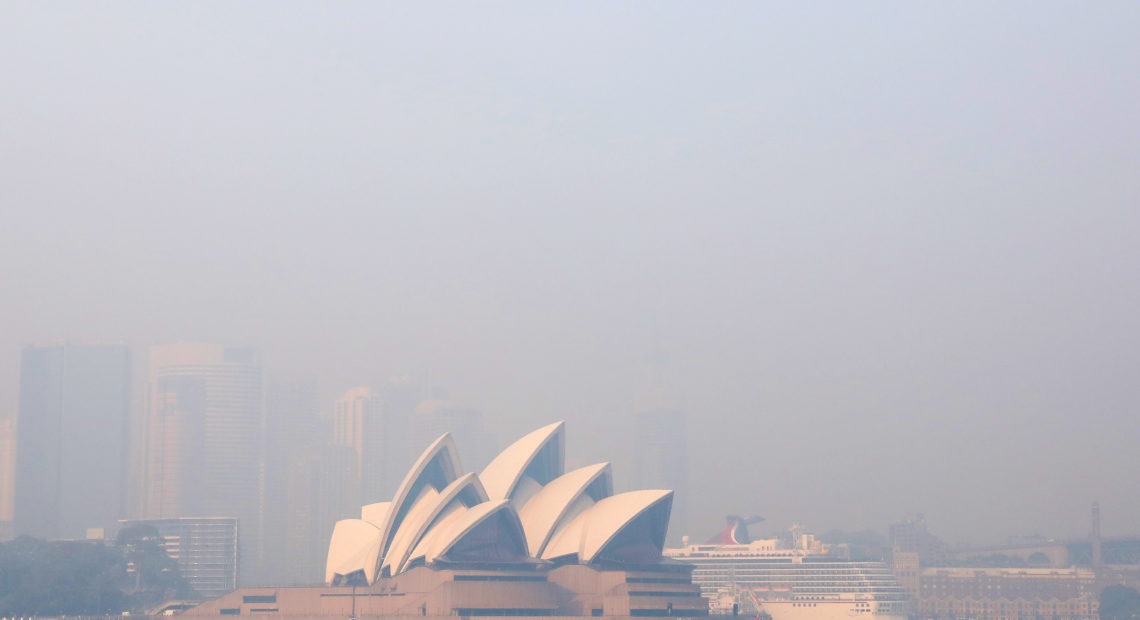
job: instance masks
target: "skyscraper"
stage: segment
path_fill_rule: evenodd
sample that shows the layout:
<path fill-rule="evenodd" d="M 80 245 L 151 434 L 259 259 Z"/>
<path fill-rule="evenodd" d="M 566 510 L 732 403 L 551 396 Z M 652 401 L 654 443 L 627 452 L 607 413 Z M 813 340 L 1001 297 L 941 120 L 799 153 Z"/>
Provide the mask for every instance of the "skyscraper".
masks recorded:
<path fill-rule="evenodd" d="M 130 352 L 124 344 L 64 343 L 25 347 L 22 354 L 15 465 L 14 522 L 15 534 L 46 538 L 82 538 L 88 528 L 112 528 L 124 512 L 127 470 L 130 390 Z"/>
<path fill-rule="evenodd" d="M 10 540 L 14 536 L 13 523 L 13 509 L 15 478 L 16 452 L 15 418 L 0 418 L 0 541 Z"/>
<path fill-rule="evenodd" d="M 388 476 L 393 488 L 385 496 L 389 496 L 395 491 L 394 487 L 400 483 L 402 476 L 422 451 L 423 445 L 418 444 L 414 436 L 414 420 L 417 405 L 430 395 L 435 393 L 434 389 L 409 375 L 399 375 L 388 378 L 383 384 L 380 391 L 385 406 L 385 420 L 394 431 L 389 434 L 393 440 L 388 445 L 389 451 L 385 461 L 389 466 L 394 467 L 395 473 Z"/>
<path fill-rule="evenodd" d="M 286 547 L 288 559 L 283 582 L 298 585 L 309 585 L 322 582 L 328 546 L 335 524 L 338 520 L 360 516 L 358 467 L 355 450 L 327 442 L 320 447 L 306 450 L 296 454 L 290 459 L 289 484 L 287 505 L 289 513 L 288 534 Z"/>
<path fill-rule="evenodd" d="M 262 492 L 262 372 L 255 350 L 208 344 L 178 344 L 151 348 L 148 384 L 146 511 L 148 518 L 204 517 L 236 517 L 239 521 L 242 580 L 256 577 L 254 570 L 261 564 L 255 554 L 260 546 L 260 520 Z"/>
<path fill-rule="evenodd" d="M 266 393 L 265 440 L 264 502 L 260 556 L 263 562 L 261 576 L 265 582 L 278 583 L 295 582 L 297 557 L 290 554 L 290 531 L 294 529 L 291 524 L 310 509 L 305 506 L 299 506 L 290 502 L 291 470 L 292 459 L 329 442 L 329 430 L 320 424 L 316 385 L 316 381 L 310 376 L 274 376 L 268 380 Z"/>
<path fill-rule="evenodd" d="M 669 533 L 670 541 L 688 533 L 688 470 L 686 414 L 677 402 L 673 389 L 665 379 L 666 362 L 663 353 L 650 356 L 647 366 L 648 373 L 646 382 L 638 397 L 633 418 L 633 431 L 636 436 L 633 467 L 634 485 L 639 488 L 665 488 L 675 490 Z"/>
<path fill-rule="evenodd" d="M 358 387 L 348 391 L 336 401 L 334 409 L 334 445 L 353 449 L 356 456 L 356 470 L 360 485 L 359 502 L 363 504 L 379 501 L 393 492 L 398 480 L 394 480 L 395 465 L 389 462 L 391 458 L 394 430 L 389 423 L 384 401 L 372 388 Z"/>

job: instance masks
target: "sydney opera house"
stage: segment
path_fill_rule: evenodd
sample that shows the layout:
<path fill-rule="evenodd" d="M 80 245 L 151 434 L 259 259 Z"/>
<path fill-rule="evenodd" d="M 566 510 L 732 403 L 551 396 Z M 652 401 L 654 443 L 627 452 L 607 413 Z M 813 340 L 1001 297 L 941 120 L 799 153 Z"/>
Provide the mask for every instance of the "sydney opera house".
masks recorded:
<path fill-rule="evenodd" d="M 391 501 L 362 506 L 360 518 L 338 521 L 329 547 L 324 587 L 241 589 L 186 611 L 185 616 L 261 615 L 303 617 L 548 616 L 634 617 L 657 616 L 697 617 L 707 615 L 707 603 L 691 580 L 690 566 L 661 557 L 672 503 L 672 490 L 640 490 L 614 494 L 610 464 L 600 463 L 565 472 L 564 424 L 560 421 L 524 436 L 494 458 L 480 474 L 462 472 L 455 442 L 446 433 L 430 445 L 409 470 Z"/>

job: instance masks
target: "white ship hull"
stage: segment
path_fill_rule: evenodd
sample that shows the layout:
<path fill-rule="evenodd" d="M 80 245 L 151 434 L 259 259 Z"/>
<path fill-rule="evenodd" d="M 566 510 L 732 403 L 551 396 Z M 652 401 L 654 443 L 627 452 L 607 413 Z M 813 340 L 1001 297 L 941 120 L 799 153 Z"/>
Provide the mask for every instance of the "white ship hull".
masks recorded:
<path fill-rule="evenodd" d="M 716 615 L 732 615 L 734 604 L 740 617 L 747 619 L 760 615 L 762 619 L 768 616 L 772 620 L 908 620 L 906 603 L 902 601 L 879 601 L 867 596 L 854 597 L 834 596 L 827 600 L 807 601 L 793 600 L 788 592 L 769 592 L 757 597 L 761 613 L 757 614 L 753 602 L 741 593 L 734 594 L 726 590 L 710 598 L 710 613 Z"/>
<path fill-rule="evenodd" d="M 774 620 L 906 620 L 910 608 L 906 594 L 888 567 L 881 562 L 854 560 L 829 553 L 829 549 L 809 535 L 798 535 L 793 545 L 776 538 L 737 543 L 709 543 L 665 550 L 666 557 L 693 565 L 692 579 L 709 601 L 710 614 L 737 614 L 745 620 L 757 616 Z"/>
<path fill-rule="evenodd" d="M 761 604 L 764 611 L 774 620 L 852 620 L 861 618 L 879 620 L 906 620 L 907 616 L 904 612 L 891 610 L 889 606 L 894 604 L 886 604 L 886 609 L 880 609 L 883 605 L 873 602 L 865 604 L 869 607 L 856 606 L 863 603 L 853 601 L 823 601 L 812 603 L 801 603 L 790 601 L 766 601 Z"/>

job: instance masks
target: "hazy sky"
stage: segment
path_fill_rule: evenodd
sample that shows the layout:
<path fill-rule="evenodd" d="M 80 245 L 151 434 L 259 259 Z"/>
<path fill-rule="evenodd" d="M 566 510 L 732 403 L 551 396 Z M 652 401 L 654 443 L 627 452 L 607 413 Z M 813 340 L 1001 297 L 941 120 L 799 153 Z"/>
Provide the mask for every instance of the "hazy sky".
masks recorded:
<path fill-rule="evenodd" d="M 1101 500 L 1106 535 L 1140 532 L 1140 92 L 1140 5 L 1132 2 L 762 3 L 3 3 L 0 17 L 0 408 L 15 411 L 21 345 L 60 337 L 126 339 L 140 348 L 157 341 L 203 340 L 262 347 L 271 369 L 315 373 L 331 393 L 405 372 L 432 378 L 484 411 L 501 441 L 554 419 L 567 418 L 571 456 L 612 459 L 624 476 L 626 431 L 598 440 L 632 410 L 647 353 L 666 351 L 675 392 L 690 416 L 695 536 L 715 531 L 722 513 L 764 513 L 777 528 L 797 520 L 816 530 L 879 528 L 912 512 L 925 511 L 932 530 L 952 541 L 995 541 L 1011 534 L 1086 535 L 1090 501 Z"/>

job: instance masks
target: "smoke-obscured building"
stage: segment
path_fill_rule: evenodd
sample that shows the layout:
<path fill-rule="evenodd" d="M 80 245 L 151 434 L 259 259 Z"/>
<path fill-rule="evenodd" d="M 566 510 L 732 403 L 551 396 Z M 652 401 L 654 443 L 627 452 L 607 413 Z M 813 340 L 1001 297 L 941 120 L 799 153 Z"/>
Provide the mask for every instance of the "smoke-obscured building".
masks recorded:
<path fill-rule="evenodd" d="M 0 418 L 0 542 L 12 539 L 14 535 L 13 522 L 13 507 L 15 478 L 16 450 L 16 429 L 15 418 Z"/>
<path fill-rule="evenodd" d="M 264 494 L 259 555 L 262 563 L 258 575 L 266 583 L 304 583 L 304 572 L 299 570 L 294 540 L 297 531 L 296 520 L 304 518 L 310 507 L 307 500 L 292 501 L 291 492 L 293 477 L 292 463 L 328 441 L 328 429 L 320 422 L 316 380 L 309 376 L 272 376 L 267 383 L 264 432 L 265 443 Z"/>
<path fill-rule="evenodd" d="M 889 526 L 889 539 L 892 549 L 897 552 L 915 553 L 923 565 L 941 560 L 944 552 L 944 546 L 940 539 L 928 531 L 924 514 L 918 513 Z"/>
<path fill-rule="evenodd" d="M 919 617 L 935 620 L 956 620 L 964 617 L 979 620 L 1093 620 L 1097 618 L 1098 594 L 1094 570 L 1082 568 L 982 568 L 971 567 L 939 568 L 921 569 L 916 609 Z"/>
<path fill-rule="evenodd" d="M 912 606 L 918 618 L 930 620 L 957 620 L 964 618 L 979 620 L 1092 620 L 1096 618 L 1099 592 L 1095 571 L 1071 565 L 1064 545 L 1041 539 L 1012 540 L 1011 544 L 995 547 L 947 551 L 939 539 L 927 531 L 925 519 L 920 513 L 890 527 L 890 536 L 893 547 L 892 569 L 912 600 Z"/>
<path fill-rule="evenodd" d="M 359 487 L 356 454 L 351 448 L 326 443 L 318 448 L 310 448 L 295 455 L 290 461 L 288 498 L 286 504 L 288 514 L 288 529 L 286 545 L 288 561 L 281 569 L 286 572 L 277 583 L 292 585 L 308 585 L 322 583 L 328 547 L 335 523 L 340 520 L 355 515 L 359 509 Z"/>
<path fill-rule="evenodd" d="M 394 459 L 396 443 L 407 440 L 409 429 L 396 427 L 389 418 L 388 409 L 384 400 L 373 388 L 358 387 L 349 390 L 335 402 L 333 420 L 335 445 L 351 449 L 356 456 L 357 478 L 360 484 L 357 501 L 361 503 L 370 503 L 379 500 L 392 492 L 398 482 L 397 468 L 403 464 L 397 464 Z"/>
<path fill-rule="evenodd" d="M 633 485 L 639 488 L 666 488 L 674 490 L 675 495 L 671 517 L 669 541 L 680 542 L 680 537 L 688 533 L 689 506 L 687 415 L 680 403 L 676 388 L 669 376 L 667 358 L 662 352 L 647 357 L 646 377 L 638 392 L 632 417 L 632 432 L 635 439 L 629 443 L 633 461 Z"/>
<path fill-rule="evenodd" d="M 47 539 L 83 538 L 89 528 L 111 529 L 124 514 L 129 451 L 128 446 L 131 365 L 129 349 L 124 344 L 60 343 L 25 347 L 22 354 L 16 448 L 13 513 L 15 534 Z"/>
<path fill-rule="evenodd" d="M 253 349 L 228 347 L 211 344 L 180 344 L 153 347 L 150 352 L 146 455 L 146 516 L 150 519 L 213 516 L 238 518 L 241 530 L 241 581 L 253 578 L 260 563 L 263 439 L 262 434 L 263 393 L 261 366 Z"/>

